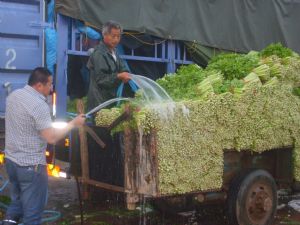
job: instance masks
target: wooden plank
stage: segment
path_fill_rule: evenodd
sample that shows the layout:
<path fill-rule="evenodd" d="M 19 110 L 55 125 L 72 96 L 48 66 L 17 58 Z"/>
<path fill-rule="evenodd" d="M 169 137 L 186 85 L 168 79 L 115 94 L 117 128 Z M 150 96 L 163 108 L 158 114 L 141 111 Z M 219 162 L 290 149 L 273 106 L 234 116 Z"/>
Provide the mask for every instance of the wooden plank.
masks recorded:
<path fill-rule="evenodd" d="M 95 141 L 103 150 L 106 146 L 106 145 L 99 137 L 93 129 L 86 125 L 85 124 L 84 129 Z"/>
<path fill-rule="evenodd" d="M 83 184 L 87 184 L 102 188 L 107 190 L 119 192 L 125 192 L 125 188 L 123 187 L 118 186 L 114 185 L 112 185 L 105 183 L 89 179 L 85 179 L 79 178 L 80 182 Z"/>
<path fill-rule="evenodd" d="M 137 165 L 135 151 L 135 146 L 134 144 L 136 141 L 134 137 L 134 133 L 130 128 L 126 128 L 124 132 L 124 149 L 125 153 L 124 158 L 124 182 L 125 192 L 127 193 L 126 198 L 126 204 L 128 209 L 131 210 L 135 209 L 136 205 L 137 201 L 138 203 L 139 198 L 137 194 L 136 184 L 135 179 L 136 181 L 136 169 Z"/>
<path fill-rule="evenodd" d="M 262 169 L 267 171 L 273 176 L 277 183 L 290 184 L 292 181 L 292 168 L 290 162 L 292 158 L 292 147 L 284 147 L 286 148 L 274 149 L 260 153 L 254 152 L 250 150 L 247 151 L 245 150 L 239 152 L 234 150 L 224 152 L 224 162 L 223 185 L 223 189 L 226 190 L 228 189 L 231 181 L 240 171 L 245 171 L 251 169 Z"/>
<path fill-rule="evenodd" d="M 86 132 L 82 126 L 81 128 L 79 128 L 80 148 L 81 162 L 82 180 L 89 180 L 89 163 L 88 146 Z M 77 102 L 77 110 L 79 114 L 84 114 L 85 109 L 84 108 L 84 104 L 82 100 L 83 99 L 78 99 Z M 89 198 L 88 185 L 83 185 L 82 190 L 82 196 L 83 200 L 87 200 Z"/>
<path fill-rule="evenodd" d="M 152 172 L 153 170 L 153 181 L 155 185 L 155 189 L 153 193 L 154 196 L 158 196 L 160 195 L 159 186 L 159 171 L 158 167 L 159 167 L 158 159 L 157 142 L 157 133 L 155 130 L 151 130 L 150 137 L 151 138 L 150 145 L 151 157 L 152 161 L 151 164 L 153 167 Z"/>
<path fill-rule="evenodd" d="M 276 152 L 276 160 L 275 175 L 274 177 L 278 186 L 278 188 L 290 188 L 293 181 L 293 164 L 290 162 L 293 162 L 293 151 L 294 147 L 288 147 L 290 148 L 280 149 Z"/>
<path fill-rule="evenodd" d="M 117 126 L 122 122 L 125 120 L 126 120 L 131 116 L 131 112 L 130 114 L 129 109 L 126 108 L 124 113 L 123 113 L 110 124 L 107 128 L 108 130 L 112 130 L 113 128 Z"/>
<path fill-rule="evenodd" d="M 143 135 L 143 132 L 136 132 L 136 152 L 135 154 L 137 158 L 136 169 L 136 178 L 135 180 L 138 194 L 144 195 L 148 197 L 157 195 L 157 171 L 156 148 L 156 142 L 155 135 L 151 130 L 150 134 Z"/>
<path fill-rule="evenodd" d="M 135 172 L 134 168 L 135 164 L 135 157 L 133 153 L 134 147 L 133 142 L 134 144 L 133 133 L 130 128 L 126 128 L 124 132 L 124 147 L 125 151 L 124 162 L 124 185 L 127 192 L 133 192 L 135 191 L 134 184 L 133 180 L 135 176 Z"/>

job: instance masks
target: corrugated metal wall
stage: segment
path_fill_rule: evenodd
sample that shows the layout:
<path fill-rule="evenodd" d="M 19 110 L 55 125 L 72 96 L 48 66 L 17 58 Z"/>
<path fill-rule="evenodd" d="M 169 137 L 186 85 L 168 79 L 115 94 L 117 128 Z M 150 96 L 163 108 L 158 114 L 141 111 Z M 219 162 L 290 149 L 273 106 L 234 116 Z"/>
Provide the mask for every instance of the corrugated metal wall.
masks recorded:
<path fill-rule="evenodd" d="M 44 5 L 42 0 L 0 0 L 0 113 L 3 114 L 5 110 L 5 101 L 9 88 L 5 88 L 4 84 L 8 82 L 11 84 L 11 90 L 22 87 L 27 83 L 28 76 L 31 70 L 38 66 L 42 66 L 43 62 L 43 23 Z"/>

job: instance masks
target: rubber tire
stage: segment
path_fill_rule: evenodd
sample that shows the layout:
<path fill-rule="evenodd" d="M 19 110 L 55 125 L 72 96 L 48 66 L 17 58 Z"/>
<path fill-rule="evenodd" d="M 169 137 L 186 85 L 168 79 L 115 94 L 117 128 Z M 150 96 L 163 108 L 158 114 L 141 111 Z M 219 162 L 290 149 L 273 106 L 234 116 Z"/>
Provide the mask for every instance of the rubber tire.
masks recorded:
<path fill-rule="evenodd" d="M 267 171 L 258 169 L 260 170 L 252 170 L 243 172 L 238 175 L 231 183 L 228 195 L 227 204 L 228 216 L 229 224 L 232 225 L 272 225 L 277 208 L 277 189 L 276 184 L 273 178 Z M 251 185 L 259 181 L 263 181 L 267 183 L 271 189 L 273 197 L 272 208 L 272 212 L 265 224 L 255 224 L 251 223 L 247 215 L 245 204 L 247 194 Z M 240 215 L 237 219 L 237 207 L 238 203 L 240 206 Z"/>

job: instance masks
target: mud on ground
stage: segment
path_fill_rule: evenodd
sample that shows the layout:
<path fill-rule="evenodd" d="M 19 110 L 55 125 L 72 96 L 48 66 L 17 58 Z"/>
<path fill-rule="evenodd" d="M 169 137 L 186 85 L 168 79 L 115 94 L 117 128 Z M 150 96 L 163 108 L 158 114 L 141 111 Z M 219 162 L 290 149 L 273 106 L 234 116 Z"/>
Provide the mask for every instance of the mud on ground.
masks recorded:
<path fill-rule="evenodd" d="M 104 198 L 101 191 L 94 191 L 91 201 L 84 202 L 84 224 L 117 225 L 229 225 L 226 219 L 226 215 L 223 205 L 217 205 L 201 207 L 202 206 L 196 208 L 192 211 L 181 212 L 176 214 L 168 214 L 160 211 L 153 207 L 153 202 L 147 200 L 139 206 L 139 210 L 133 211 L 126 210 L 124 206 L 123 196 L 120 194 L 107 194 Z M 60 210 L 63 216 L 64 217 L 54 224 L 65 225 L 70 224 L 80 225 L 80 213 L 75 179 L 68 180 L 53 178 L 49 178 L 49 198 L 48 209 L 56 210 Z M 274 225 L 288 224 L 289 225 L 300 225 L 300 213 L 288 206 L 288 202 L 292 200 L 300 200 L 300 194 L 298 193 L 291 194 L 283 192 L 279 197 L 278 209 Z"/>
<path fill-rule="evenodd" d="M 129 211 L 124 208 L 123 197 L 121 194 L 109 194 L 104 197 L 103 192 L 95 191 L 91 200 L 83 202 L 84 216 L 84 224 L 87 225 L 170 225 L 229 225 L 226 220 L 226 216 L 223 205 L 218 205 L 202 207 L 198 207 L 191 211 L 182 212 L 175 214 L 170 214 L 164 213 L 154 208 L 152 202 L 147 200 L 137 208 L 140 210 Z M 68 179 L 49 177 L 49 196 L 47 210 L 55 210 L 60 212 L 62 216 L 58 221 L 44 224 L 70 225 L 80 225 L 80 214 L 78 196 L 76 183 L 74 179 Z M 291 208 L 287 205 L 290 200 L 300 200 L 300 194 L 294 194 L 292 195 L 287 193 L 280 196 L 278 206 L 275 225 L 287 224 L 290 225 L 300 225 L 300 213 Z M 1 200 L 8 199 L 9 194 L 8 187 L 0 193 Z M 0 174 L 5 180 L 6 175 L 4 170 L 0 167 Z M 2 210 L 0 216 L 3 216 L 4 211 Z"/>

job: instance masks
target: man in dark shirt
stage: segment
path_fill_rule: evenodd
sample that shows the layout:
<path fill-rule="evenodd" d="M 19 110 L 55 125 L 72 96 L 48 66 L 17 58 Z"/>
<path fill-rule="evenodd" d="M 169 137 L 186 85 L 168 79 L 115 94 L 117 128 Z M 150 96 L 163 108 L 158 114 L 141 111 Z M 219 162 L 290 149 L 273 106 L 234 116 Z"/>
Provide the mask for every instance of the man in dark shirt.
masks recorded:
<path fill-rule="evenodd" d="M 121 60 L 116 51 L 116 47 L 119 43 L 121 38 L 122 28 L 117 22 L 110 21 L 105 23 L 102 30 L 103 39 L 91 55 L 88 63 L 88 67 L 90 71 L 90 82 L 88 94 L 88 110 L 89 110 L 108 100 L 116 97 L 116 92 L 117 88 L 121 81 L 126 82 L 130 81 L 130 76 L 126 67 L 122 59 Z"/>

